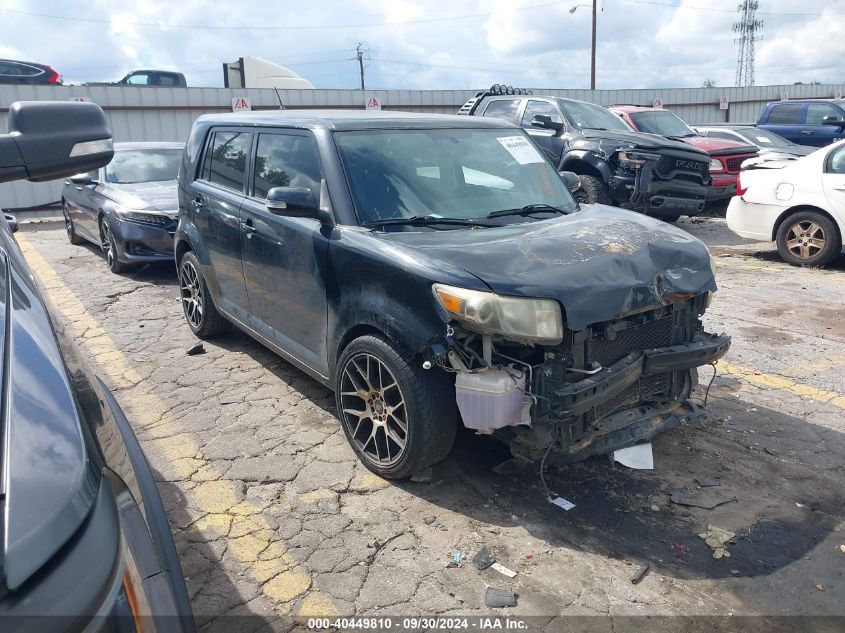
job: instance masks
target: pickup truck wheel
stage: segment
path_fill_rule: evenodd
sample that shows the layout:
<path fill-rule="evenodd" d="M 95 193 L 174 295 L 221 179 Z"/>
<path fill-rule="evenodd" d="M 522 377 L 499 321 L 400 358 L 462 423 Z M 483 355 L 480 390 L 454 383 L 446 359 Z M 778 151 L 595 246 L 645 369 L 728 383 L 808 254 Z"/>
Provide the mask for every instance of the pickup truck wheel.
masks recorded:
<path fill-rule="evenodd" d="M 612 205 L 612 200 L 607 185 L 601 180 L 593 176 L 581 175 L 580 177 L 581 183 L 580 188 L 574 194 L 575 200 L 580 204 L 599 204 Z"/>
<path fill-rule="evenodd" d="M 437 369 L 423 370 L 421 361 L 411 364 L 381 337 L 366 335 L 352 341 L 341 354 L 336 371 L 336 405 L 343 429 L 352 448 L 366 467 L 382 477 L 393 479 L 403 478 L 445 459 L 452 447 L 456 431 L 457 420 L 454 393 L 447 375 Z"/>
<path fill-rule="evenodd" d="M 74 245 L 81 245 L 85 240 L 76 233 L 74 224 L 70 217 L 68 204 L 65 200 L 63 203 L 63 216 L 67 235 L 70 243 Z"/>
<path fill-rule="evenodd" d="M 193 252 L 189 251 L 183 255 L 179 267 L 179 278 L 181 302 L 187 323 L 194 334 L 201 339 L 210 338 L 224 331 L 227 327 L 227 323 L 217 310 L 214 304 L 202 273 L 199 261 Z"/>
<path fill-rule="evenodd" d="M 842 241 L 833 222 L 823 214 L 812 211 L 799 211 L 785 219 L 779 227 L 776 240 L 778 252 L 785 261 L 793 265 L 813 267 L 829 264 L 838 256 L 842 248 Z"/>

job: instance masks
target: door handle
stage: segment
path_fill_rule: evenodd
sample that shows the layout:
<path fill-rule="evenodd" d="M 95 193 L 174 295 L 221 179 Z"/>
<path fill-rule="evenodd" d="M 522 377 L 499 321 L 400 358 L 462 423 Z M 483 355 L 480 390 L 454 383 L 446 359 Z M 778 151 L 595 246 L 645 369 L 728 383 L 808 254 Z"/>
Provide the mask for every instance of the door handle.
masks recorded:
<path fill-rule="evenodd" d="M 197 197 L 190 202 L 191 207 L 198 212 L 206 205 L 201 197 Z"/>
<path fill-rule="evenodd" d="M 807 135 L 813 135 L 814 133 L 813 131 L 809 130 L 806 130 L 802 131 L 802 134 Z"/>
<path fill-rule="evenodd" d="M 845 191 L 845 185 L 841 186 L 834 186 L 833 189 L 839 191 Z"/>
<path fill-rule="evenodd" d="M 253 234 L 257 232 L 257 230 L 251 218 L 250 218 L 240 224 L 243 231 L 247 233 L 247 239 Z"/>

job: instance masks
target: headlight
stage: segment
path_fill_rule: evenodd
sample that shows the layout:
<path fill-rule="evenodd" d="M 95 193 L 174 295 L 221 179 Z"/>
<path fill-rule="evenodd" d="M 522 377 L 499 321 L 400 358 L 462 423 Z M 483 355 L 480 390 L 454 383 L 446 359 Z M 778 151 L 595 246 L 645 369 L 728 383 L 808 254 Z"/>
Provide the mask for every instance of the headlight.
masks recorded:
<path fill-rule="evenodd" d="M 511 297 L 439 284 L 434 284 L 432 288 L 435 296 L 442 307 L 451 317 L 462 322 L 468 329 L 485 334 L 498 334 L 506 338 L 535 343 L 558 344 L 563 338 L 563 320 L 559 304 L 555 300 Z"/>
<path fill-rule="evenodd" d="M 132 222 L 163 227 L 170 225 L 175 219 L 175 212 L 173 217 L 166 214 L 147 213 L 134 211 L 118 207 L 115 211 L 120 218 Z"/>
<path fill-rule="evenodd" d="M 722 171 L 724 170 L 723 164 L 720 160 L 716 158 L 711 158 L 709 165 L 709 171 L 713 172 Z"/>
<path fill-rule="evenodd" d="M 625 151 L 619 151 L 618 156 L 620 166 L 626 169 L 633 170 L 641 168 L 646 163 L 645 159 L 637 158 Z"/>

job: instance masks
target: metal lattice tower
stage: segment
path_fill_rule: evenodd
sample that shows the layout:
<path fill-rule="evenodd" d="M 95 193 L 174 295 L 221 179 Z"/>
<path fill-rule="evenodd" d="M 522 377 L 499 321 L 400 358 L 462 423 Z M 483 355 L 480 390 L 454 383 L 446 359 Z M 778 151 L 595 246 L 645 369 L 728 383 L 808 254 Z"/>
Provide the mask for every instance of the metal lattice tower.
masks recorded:
<path fill-rule="evenodd" d="M 734 42 L 739 44 L 738 51 L 735 85 L 738 87 L 754 85 L 755 55 L 755 42 L 762 38 L 757 33 L 762 30 L 763 22 L 755 17 L 759 4 L 756 0 L 743 0 L 739 5 L 740 21 L 733 24 L 733 31 L 740 36 Z"/>

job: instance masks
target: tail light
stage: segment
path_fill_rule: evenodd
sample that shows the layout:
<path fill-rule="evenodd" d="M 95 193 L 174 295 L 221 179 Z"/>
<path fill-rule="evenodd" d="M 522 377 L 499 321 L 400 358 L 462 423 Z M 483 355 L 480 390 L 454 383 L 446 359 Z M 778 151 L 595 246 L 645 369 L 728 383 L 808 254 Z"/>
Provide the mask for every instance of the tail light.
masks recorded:
<path fill-rule="evenodd" d="M 745 188 L 742 184 L 742 174 L 740 173 L 737 179 L 736 186 L 736 195 L 741 196 L 745 194 L 748 188 L 746 185 Z"/>
<path fill-rule="evenodd" d="M 61 78 L 59 74 L 52 67 L 48 67 L 50 74 L 48 79 L 48 83 L 55 84 L 61 84 Z"/>

